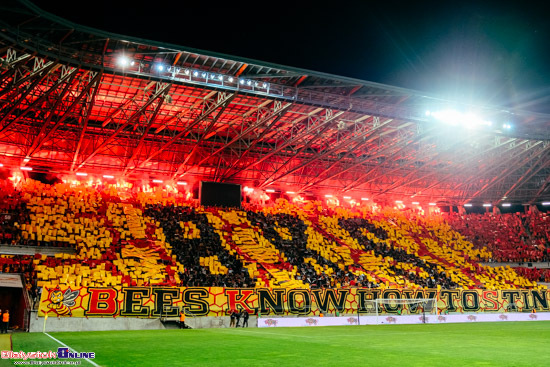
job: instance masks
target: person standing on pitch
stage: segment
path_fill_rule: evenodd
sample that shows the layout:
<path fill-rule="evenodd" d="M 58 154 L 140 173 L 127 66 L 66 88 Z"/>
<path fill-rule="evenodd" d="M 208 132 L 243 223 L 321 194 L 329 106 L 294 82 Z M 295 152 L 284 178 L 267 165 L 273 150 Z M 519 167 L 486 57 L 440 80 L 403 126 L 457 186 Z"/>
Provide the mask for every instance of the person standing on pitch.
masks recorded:
<path fill-rule="evenodd" d="M 9 310 L 6 309 L 2 315 L 2 333 L 7 333 L 7 332 L 9 325 Z"/>
<path fill-rule="evenodd" d="M 230 328 L 233 327 L 235 327 L 236 316 L 237 312 L 235 310 L 231 310 L 230 317 Z"/>
<path fill-rule="evenodd" d="M 240 319 L 241 315 L 242 314 L 236 311 L 235 312 L 236 322 L 236 326 L 234 327 L 238 328 L 239 326 Z"/>
<path fill-rule="evenodd" d="M 243 329 L 246 325 L 247 328 L 248 326 L 249 313 L 244 310 L 241 312 L 241 316 L 243 320 L 242 325 Z"/>

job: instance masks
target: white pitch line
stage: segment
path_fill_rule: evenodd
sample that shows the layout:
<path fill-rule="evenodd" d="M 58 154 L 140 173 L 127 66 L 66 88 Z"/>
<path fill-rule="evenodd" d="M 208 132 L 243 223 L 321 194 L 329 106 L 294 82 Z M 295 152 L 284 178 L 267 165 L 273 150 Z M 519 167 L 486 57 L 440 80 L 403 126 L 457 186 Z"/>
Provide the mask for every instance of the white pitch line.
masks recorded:
<path fill-rule="evenodd" d="M 80 353 L 74 349 L 63 343 L 57 339 L 47 333 L 43 333 L 46 335 L 63 346 L 67 348 L 76 353 Z M 87 361 L 93 365 L 97 367 L 102 367 L 88 358 L 83 358 Z"/>

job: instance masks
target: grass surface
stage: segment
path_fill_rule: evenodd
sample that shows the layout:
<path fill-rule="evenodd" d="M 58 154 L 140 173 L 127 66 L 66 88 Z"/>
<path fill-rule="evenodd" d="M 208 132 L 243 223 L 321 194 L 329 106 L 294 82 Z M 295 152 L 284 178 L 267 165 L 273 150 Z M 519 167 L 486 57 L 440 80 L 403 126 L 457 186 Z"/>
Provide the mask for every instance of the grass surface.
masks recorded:
<path fill-rule="evenodd" d="M 51 335 L 79 352 L 96 352 L 95 362 L 102 366 L 300 366 L 464 366 L 550 366 L 550 321 L 522 322 L 406 325 L 350 326 L 335 327 L 220 329 L 81 332 L 50 333 Z M 13 335 L 14 351 L 56 351 L 59 346 L 55 341 L 40 333 L 19 333 Z M 82 361 L 82 366 L 93 366 L 86 361 Z"/>

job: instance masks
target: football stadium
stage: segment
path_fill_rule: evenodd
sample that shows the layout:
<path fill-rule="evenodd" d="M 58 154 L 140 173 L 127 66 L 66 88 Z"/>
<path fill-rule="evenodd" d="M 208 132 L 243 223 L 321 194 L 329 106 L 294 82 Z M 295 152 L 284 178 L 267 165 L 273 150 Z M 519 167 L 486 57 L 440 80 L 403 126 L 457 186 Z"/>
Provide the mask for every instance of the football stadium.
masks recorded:
<path fill-rule="evenodd" d="M 550 115 L 526 110 L 462 104 L 409 89 L 126 36 L 76 24 L 39 8 L 29 0 L 4 0 L 0 18 L 0 366 L 34 364 L 112 366 L 318 366 L 380 365 L 385 366 L 546 366 L 550 364 L 550 217 Z"/>

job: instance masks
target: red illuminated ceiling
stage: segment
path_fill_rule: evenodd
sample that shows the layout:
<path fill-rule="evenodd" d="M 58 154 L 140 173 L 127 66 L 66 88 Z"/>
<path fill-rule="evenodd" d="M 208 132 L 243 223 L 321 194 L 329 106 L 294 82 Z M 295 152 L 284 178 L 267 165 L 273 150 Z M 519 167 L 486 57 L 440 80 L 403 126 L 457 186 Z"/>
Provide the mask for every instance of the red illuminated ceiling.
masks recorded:
<path fill-rule="evenodd" d="M 0 161 L 6 169 L 17 169 L 21 166 L 59 174 L 81 172 L 136 177 L 236 182 L 251 186 L 303 192 L 347 192 L 381 198 L 415 197 L 433 201 L 462 203 L 473 200 L 496 203 L 503 200 L 525 203 L 550 199 L 550 173 L 548 116 L 521 111 L 514 111 L 517 126 L 512 133 L 501 131 L 457 131 L 456 127 L 442 126 L 426 119 L 425 109 L 445 106 L 445 102 L 410 90 L 264 63 L 124 37 L 82 27 L 44 13 L 28 2 L 6 1 L 0 17 Z M 484 112 L 497 120 L 510 113 L 488 108 Z M 128 65 L 119 64 L 121 55 L 127 57 Z"/>

